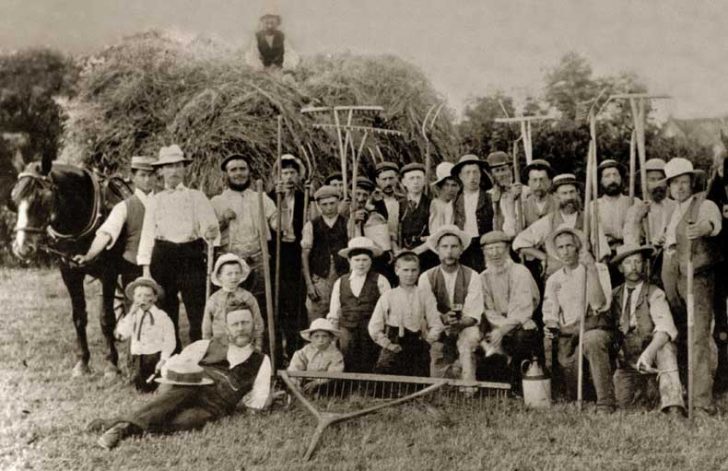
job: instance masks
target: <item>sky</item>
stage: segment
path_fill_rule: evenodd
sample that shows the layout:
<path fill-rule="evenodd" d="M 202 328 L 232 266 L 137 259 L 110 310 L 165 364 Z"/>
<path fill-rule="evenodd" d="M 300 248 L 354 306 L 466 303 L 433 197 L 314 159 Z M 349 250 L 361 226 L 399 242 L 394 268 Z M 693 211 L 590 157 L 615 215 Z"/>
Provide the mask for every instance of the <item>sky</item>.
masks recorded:
<path fill-rule="evenodd" d="M 611 75 L 626 71 L 636 72 L 654 93 L 669 94 L 674 98 L 657 105 L 659 113 L 683 118 L 710 117 L 728 115 L 728 51 L 725 21 L 728 16 L 728 0 L 122 0 L 0 0 L 0 50 L 11 50 L 36 46 L 49 46 L 74 54 L 87 54 L 119 41 L 123 36 L 154 28 L 211 35 L 236 45 L 248 44 L 261 13 L 272 8 L 283 15 L 283 29 L 299 54 L 348 52 L 366 54 L 396 54 L 420 67 L 451 106 L 460 111 L 470 98 L 500 90 L 519 99 L 542 93 L 543 76 L 567 52 L 576 51 L 589 59 L 596 75 Z"/>

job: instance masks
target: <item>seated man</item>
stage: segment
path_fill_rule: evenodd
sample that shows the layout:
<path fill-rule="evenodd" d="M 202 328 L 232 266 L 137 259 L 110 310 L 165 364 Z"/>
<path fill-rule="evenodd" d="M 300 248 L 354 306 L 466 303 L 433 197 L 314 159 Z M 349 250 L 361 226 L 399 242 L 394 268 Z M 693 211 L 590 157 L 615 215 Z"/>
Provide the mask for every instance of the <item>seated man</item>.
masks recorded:
<path fill-rule="evenodd" d="M 540 294 L 535 281 L 527 268 L 521 264 L 517 264 L 511 259 L 509 251 L 511 238 L 504 231 L 491 231 L 481 237 L 480 241 L 487 267 L 480 275 L 482 283 L 485 312 L 488 327 L 483 344 L 487 358 L 491 352 L 500 350 L 511 357 L 511 375 L 512 385 L 518 389 L 520 381 L 520 366 L 523 360 L 529 360 L 537 353 L 538 331 L 532 316 L 540 301 Z"/>
<path fill-rule="evenodd" d="M 227 341 L 219 337 L 211 340 L 200 340 L 189 345 L 177 356 L 171 357 L 167 364 L 183 362 L 198 364 L 204 370 L 202 378 L 193 385 L 163 386 L 156 397 L 133 411 L 110 421 L 98 420 L 89 425 L 90 432 L 106 429 L 97 444 L 106 449 L 113 449 L 124 437 L 150 432 L 172 432 L 199 428 L 209 422 L 231 414 L 240 400 L 250 409 L 262 409 L 267 403 L 270 390 L 271 366 L 268 357 L 254 349 L 252 343 L 253 318 L 250 310 L 237 310 L 226 313 Z M 173 375 L 162 366 L 163 376 L 158 382 L 175 383 Z"/>
<path fill-rule="evenodd" d="M 614 337 L 614 323 L 609 311 L 611 288 L 608 269 L 602 264 L 597 264 L 587 249 L 585 238 L 581 232 L 567 226 L 560 226 L 548 239 L 549 251 L 556 254 L 563 266 L 551 275 L 546 282 L 543 307 L 543 317 L 546 336 L 545 349 L 549 363 L 549 352 L 557 351 L 557 364 L 553 365 L 554 373 L 560 376 L 568 398 L 577 398 L 578 352 L 580 318 L 585 315 L 585 332 L 583 340 L 583 353 L 590 372 L 597 399 L 597 412 L 612 412 L 614 408 L 614 393 L 610 352 Z"/>
<path fill-rule="evenodd" d="M 618 356 L 618 364 L 614 379 L 616 397 L 619 407 L 627 407 L 635 404 L 637 399 L 646 396 L 645 391 L 648 381 L 654 377 L 641 374 L 657 372 L 661 402 L 661 410 L 671 415 L 683 416 L 684 412 L 684 405 L 677 363 L 677 349 L 674 342 L 678 334 L 664 292 L 646 279 L 645 268 L 653 251 L 652 247 L 627 244 L 618 248 L 617 253 L 612 262 L 616 265 L 624 277 L 625 283 L 614 290 L 612 294 L 612 316 L 618 323 L 621 334 L 621 344 Z"/>
<path fill-rule="evenodd" d="M 475 381 L 475 363 L 474 352 L 480 340 L 479 324 L 484 306 L 481 284 L 476 272 L 460 263 L 460 257 L 471 241 L 470 236 L 455 225 L 446 225 L 441 227 L 428 237 L 427 244 L 430 249 L 438 254 L 441 264 L 421 274 L 417 285 L 423 290 L 428 290 L 434 295 L 439 313 L 445 327 L 445 335 L 442 341 L 435 342 L 431 348 L 431 371 L 433 377 L 460 377 L 465 380 Z M 459 359 L 460 367 L 454 365 Z"/>

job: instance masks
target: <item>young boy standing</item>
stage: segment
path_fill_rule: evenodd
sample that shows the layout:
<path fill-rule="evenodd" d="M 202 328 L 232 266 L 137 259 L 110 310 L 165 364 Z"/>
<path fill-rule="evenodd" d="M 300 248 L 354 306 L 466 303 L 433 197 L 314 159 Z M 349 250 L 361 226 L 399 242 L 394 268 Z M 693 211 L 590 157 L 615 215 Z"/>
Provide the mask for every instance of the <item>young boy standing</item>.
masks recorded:
<path fill-rule="evenodd" d="M 252 345 L 258 351 L 262 350 L 265 325 L 257 301 L 254 295 L 239 285 L 250 275 L 251 270 L 245 261 L 236 255 L 229 253 L 219 257 L 215 264 L 211 277 L 211 283 L 222 288 L 210 296 L 205 306 L 202 323 L 202 339 L 209 339 L 216 337 L 224 337 L 226 333 L 226 327 L 225 314 L 232 308 L 241 309 L 245 308 L 251 311 L 253 320 Z"/>
<path fill-rule="evenodd" d="M 368 326 L 370 337 L 382 348 L 374 369 L 374 373 L 413 376 L 429 376 L 430 357 L 429 352 L 429 345 L 437 340 L 445 329 L 436 307 L 437 303 L 432 293 L 418 288 L 417 283 L 420 272 L 420 265 L 418 255 L 411 251 L 405 251 L 397 255 L 395 262 L 395 272 L 399 281 L 399 286 L 383 294 L 378 301 Z"/>
<path fill-rule="evenodd" d="M 347 372 L 371 372 L 377 359 L 378 350 L 368 334 L 368 324 L 379 297 L 391 288 L 389 283 L 385 277 L 371 270 L 373 259 L 381 254 L 382 250 L 371 240 L 365 237 L 355 237 L 348 242 L 347 248 L 340 250 L 339 255 L 348 259 L 351 272 L 340 277 L 333 286 L 329 312 L 327 317 L 333 325 L 341 331 L 339 342 L 344 358 Z"/>
<path fill-rule="evenodd" d="M 167 360 L 173 352 L 176 346 L 174 325 L 168 315 L 163 311 L 155 306 L 156 301 L 163 296 L 163 290 L 152 278 L 139 277 L 128 285 L 126 289 L 126 295 L 133 303 L 130 312 L 118 323 L 116 331 L 117 337 L 123 340 L 130 338 L 130 365 L 131 381 L 139 392 L 152 392 L 156 387 L 157 383 L 147 384 L 146 379 L 154 373 L 158 364 Z"/>

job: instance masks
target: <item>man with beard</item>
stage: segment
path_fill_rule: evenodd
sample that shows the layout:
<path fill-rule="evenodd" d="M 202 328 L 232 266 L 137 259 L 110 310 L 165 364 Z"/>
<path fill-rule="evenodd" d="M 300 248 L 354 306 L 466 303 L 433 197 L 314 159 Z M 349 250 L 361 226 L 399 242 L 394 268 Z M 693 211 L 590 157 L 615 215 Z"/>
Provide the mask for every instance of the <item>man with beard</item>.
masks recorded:
<path fill-rule="evenodd" d="M 563 266 L 556 253 L 550 250 L 545 242 L 555 229 L 563 225 L 572 228 L 582 228 L 584 223 L 583 211 L 580 196 L 580 185 L 573 174 L 561 174 L 554 178 L 551 192 L 556 196 L 559 208 L 541 218 L 517 235 L 513 242 L 513 250 L 519 252 L 527 258 L 535 258 L 541 262 L 544 280 Z M 597 240 L 600 248 L 600 258 L 609 257 L 610 251 L 606 237 L 600 227 L 596 237 L 592 236 L 592 246 Z"/>
<path fill-rule="evenodd" d="M 636 200 L 626 213 L 623 235 L 626 243 L 633 245 L 646 244 L 659 248 L 663 247 L 665 229 L 676 206 L 676 202 L 667 196 L 667 185 L 665 181 L 665 160 L 654 158 L 646 161 L 645 166 L 647 183 L 646 183 L 648 194 L 645 201 Z M 644 227 L 644 221 L 646 217 L 649 222 L 650 236 L 645 238 Z"/>
<path fill-rule="evenodd" d="M 598 198 L 598 209 L 600 225 L 606 236 L 611 249 L 615 250 L 622 245 L 624 240 L 623 231 L 628 210 L 630 206 L 630 198 L 623 194 L 624 184 L 624 167 L 616 161 L 611 159 L 606 159 L 598 167 L 599 182 L 604 195 Z M 635 203 L 640 203 L 639 199 L 635 197 Z M 593 208 L 595 203 L 591 203 Z"/>
<path fill-rule="evenodd" d="M 723 258 L 717 237 L 722 228 L 722 215 L 716 204 L 706 199 L 704 193 L 694 193 L 695 173 L 691 162 L 683 158 L 673 158 L 665 166 L 666 182 L 677 205 L 666 227 L 662 273 L 663 286 L 672 312 L 681 334 L 686 333 L 687 305 L 689 296 L 693 297 L 694 317 L 692 343 L 694 378 L 693 398 L 695 408 L 699 413 L 713 415 L 716 411 L 713 401 L 713 376 L 716 368 L 715 347 L 712 336 L 715 267 L 719 265 Z M 688 292 L 686 266 L 692 261 L 693 275 L 692 291 Z M 678 341 L 684 355 L 687 339 L 681 335 Z"/>
<path fill-rule="evenodd" d="M 463 264 L 471 268 L 477 272 L 481 272 L 485 267 L 485 263 L 482 252 L 479 247 L 480 236 L 492 230 L 494 225 L 494 204 L 485 188 L 481 188 L 482 176 L 488 169 L 488 164 L 472 154 L 468 154 L 461 157 L 452 169 L 451 174 L 459 179 L 462 184 L 462 191 L 454 202 L 454 223 L 471 238 L 471 243 L 464 246 L 461 260 Z"/>
<path fill-rule="evenodd" d="M 547 161 L 540 159 L 534 159 L 531 163 L 526 166 L 524 170 L 527 180 L 528 193 L 523 196 L 523 208 L 525 223 L 524 229 L 530 226 L 539 219 L 549 213 L 555 210 L 557 205 L 553 195 L 549 191 L 552 185 L 553 171 L 551 166 Z"/>
<path fill-rule="evenodd" d="M 98 441 L 99 446 L 109 450 L 117 446 L 122 439 L 131 436 L 139 436 L 146 432 L 171 433 L 202 428 L 207 423 L 231 414 L 242 399 L 248 409 L 259 410 L 265 407 L 270 391 L 271 366 L 268 356 L 256 351 L 251 344 L 253 323 L 252 315 L 249 310 L 234 310 L 225 314 L 227 338 L 218 337 L 211 340 L 199 340 L 187 346 L 179 355 L 171 357 L 162 367 L 162 378 L 156 380 L 163 384 L 155 398 L 135 410 L 110 420 L 98 419 L 89 424 L 88 431 L 105 431 Z"/>
<path fill-rule="evenodd" d="M 259 233 L 264 230 L 267 240 L 271 239 L 270 232 L 277 226 L 277 212 L 274 201 L 263 193 L 263 211 L 268 227 L 260 228 L 258 193 L 252 189 L 252 159 L 250 155 L 232 154 L 223 159 L 220 166 L 228 187 L 219 195 L 214 196 L 211 201 L 221 228 L 221 252 L 226 253 L 233 253 L 244 259 L 252 270 L 243 286 L 254 295 L 262 312 L 266 311 L 265 285 L 263 263 L 269 262 L 263 259 Z"/>

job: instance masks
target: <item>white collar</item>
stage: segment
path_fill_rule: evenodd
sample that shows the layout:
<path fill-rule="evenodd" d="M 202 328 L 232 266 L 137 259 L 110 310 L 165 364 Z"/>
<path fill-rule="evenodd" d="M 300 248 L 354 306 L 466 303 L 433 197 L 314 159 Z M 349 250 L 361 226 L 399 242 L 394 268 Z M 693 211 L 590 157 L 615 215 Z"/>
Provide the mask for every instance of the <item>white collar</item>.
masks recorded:
<path fill-rule="evenodd" d="M 134 195 L 138 197 L 143 204 L 146 204 L 148 200 L 149 196 L 151 196 L 152 192 L 148 194 L 144 193 L 141 189 L 135 188 L 134 193 Z"/>
<path fill-rule="evenodd" d="M 349 275 L 349 279 L 351 280 L 355 278 L 366 278 L 369 272 L 367 271 L 366 273 L 362 274 L 357 274 L 356 272 L 352 271 Z"/>
<path fill-rule="evenodd" d="M 247 360 L 251 355 L 253 351 L 252 343 L 249 344 L 243 347 L 239 347 L 233 344 L 228 345 L 227 359 L 231 369 Z"/>
<path fill-rule="evenodd" d="M 327 226 L 332 227 L 334 226 L 338 218 L 338 214 L 331 218 L 329 218 L 323 215 L 321 216 L 323 221 L 324 221 Z"/>
<path fill-rule="evenodd" d="M 632 292 L 634 297 L 640 294 L 641 294 L 642 288 L 644 284 L 644 280 L 636 284 Z M 624 294 L 625 296 L 628 289 L 629 289 L 627 285 L 625 283 L 624 290 Z"/>

